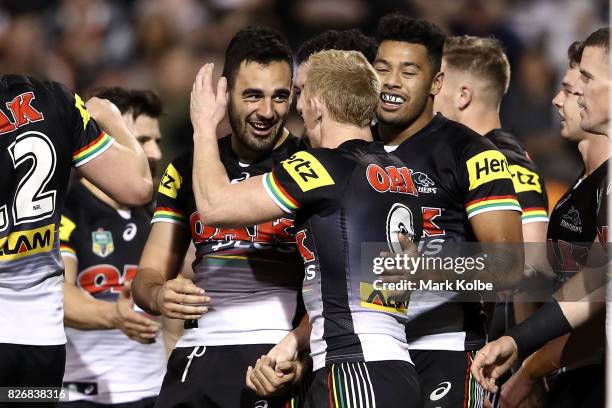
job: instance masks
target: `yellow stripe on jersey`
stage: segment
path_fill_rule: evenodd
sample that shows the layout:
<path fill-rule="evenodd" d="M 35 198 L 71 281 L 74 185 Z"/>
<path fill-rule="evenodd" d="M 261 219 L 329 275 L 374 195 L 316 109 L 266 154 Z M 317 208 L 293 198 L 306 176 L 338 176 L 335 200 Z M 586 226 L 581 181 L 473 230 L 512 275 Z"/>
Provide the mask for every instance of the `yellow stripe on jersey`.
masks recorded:
<path fill-rule="evenodd" d="M 466 209 L 468 217 L 469 218 L 480 213 L 495 210 L 513 210 L 522 212 L 521 208 L 515 196 L 493 196 L 475 200 L 466 205 Z"/>
<path fill-rule="evenodd" d="M 306 192 L 313 189 L 329 185 L 335 184 L 332 178 L 319 160 L 309 153 L 301 150 L 282 162 L 283 167 L 296 182 L 302 191 Z"/>
<path fill-rule="evenodd" d="M 72 159 L 75 167 L 79 166 L 86 163 L 104 151 L 109 148 L 113 141 L 113 139 L 109 135 L 102 131 L 99 136 L 94 140 L 85 146 L 73 153 Z"/>
<path fill-rule="evenodd" d="M 469 177 L 469 189 L 470 191 L 482 185 L 495 180 L 502 179 L 508 179 L 512 180 L 512 176 L 509 171 L 509 167 L 505 156 L 500 152 L 496 150 L 488 150 L 478 154 L 467 160 L 466 164 Z"/>
<path fill-rule="evenodd" d="M 40 253 L 51 251 L 55 241 L 55 224 L 49 224 L 49 225 L 35 229 L 23 231 L 16 231 L 3 238 L 0 238 L 0 261 L 9 261 Z"/>
<path fill-rule="evenodd" d="M 172 164 L 169 164 L 161 180 L 159 187 L 158 192 L 167 196 L 171 198 L 176 198 L 182 183 L 182 177 L 177 170 Z"/>

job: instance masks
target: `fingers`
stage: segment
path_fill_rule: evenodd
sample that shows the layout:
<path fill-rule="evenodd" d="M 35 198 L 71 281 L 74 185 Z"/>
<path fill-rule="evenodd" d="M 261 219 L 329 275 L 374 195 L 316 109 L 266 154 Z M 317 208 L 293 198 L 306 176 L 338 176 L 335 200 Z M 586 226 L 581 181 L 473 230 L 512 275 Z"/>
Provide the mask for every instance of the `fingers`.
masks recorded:
<path fill-rule="evenodd" d="M 254 386 L 258 395 L 263 396 L 270 396 L 278 394 L 286 384 L 291 382 L 294 376 L 292 375 L 285 375 L 276 371 L 272 359 L 266 356 L 262 356 L 256 363 L 254 368 L 252 370 L 248 370 L 250 383 Z"/>
<path fill-rule="evenodd" d="M 257 392 L 257 388 L 256 387 L 251 379 L 251 376 L 253 372 L 253 368 L 252 366 L 248 366 L 246 374 L 245 382 L 247 387 L 253 391 Z"/>
<path fill-rule="evenodd" d="M 205 306 L 189 306 L 173 303 L 165 303 L 163 312 L 164 316 L 170 318 L 186 320 L 198 320 L 202 315 L 208 311 L 208 308 Z"/>

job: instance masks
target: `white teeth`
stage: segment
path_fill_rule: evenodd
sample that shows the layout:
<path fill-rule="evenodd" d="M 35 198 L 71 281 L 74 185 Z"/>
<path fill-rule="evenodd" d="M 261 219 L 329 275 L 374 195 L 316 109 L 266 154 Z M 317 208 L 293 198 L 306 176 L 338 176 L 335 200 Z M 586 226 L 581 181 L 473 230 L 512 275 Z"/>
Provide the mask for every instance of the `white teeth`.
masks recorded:
<path fill-rule="evenodd" d="M 400 96 L 398 96 L 386 93 L 381 93 L 381 98 L 384 102 L 396 104 L 401 104 L 405 102 L 405 99 Z"/>
<path fill-rule="evenodd" d="M 250 122 L 252 126 L 256 128 L 256 129 L 263 130 L 270 128 L 273 125 L 267 125 L 262 123 Z"/>

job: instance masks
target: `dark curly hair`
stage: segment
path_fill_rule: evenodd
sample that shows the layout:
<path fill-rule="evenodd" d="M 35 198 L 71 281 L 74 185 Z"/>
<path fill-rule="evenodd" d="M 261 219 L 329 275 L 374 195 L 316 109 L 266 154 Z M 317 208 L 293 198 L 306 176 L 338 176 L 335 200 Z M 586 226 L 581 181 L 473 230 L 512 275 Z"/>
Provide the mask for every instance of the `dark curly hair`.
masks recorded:
<path fill-rule="evenodd" d="M 227 79 L 229 88 L 233 87 L 235 77 L 239 69 L 242 62 L 255 62 L 261 64 L 267 64 L 280 61 L 287 63 L 293 74 L 293 63 L 292 52 L 286 40 L 278 32 L 266 27 L 248 27 L 237 32 L 230 42 L 226 50 L 223 74 Z"/>
<path fill-rule="evenodd" d="M 314 37 L 302 44 L 296 54 L 296 64 L 299 65 L 308 60 L 311 55 L 318 52 L 326 50 L 355 51 L 361 52 L 371 64 L 376 57 L 377 45 L 373 38 L 367 36 L 357 29 L 350 29 L 348 30 L 328 30 Z"/>
<path fill-rule="evenodd" d="M 378 24 L 376 38 L 379 45 L 384 41 L 396 41 L 422 45 L 427 49 L 428 57 L 431 62 L 435 72 L 440 71 L 441 62 L 446 35 L 434 24 L 424 20 L 416 20 L 402 14 L 394 13 L 382 17 Z"/>
<path fill-rule="evenodd" d="M 107 88 L 99 88 L 93 91 L 91 96 L 109 100 L 116 105 L 122 114 L 130 112 L 134 120 L 141 115 L 145 115 L 154 118 L 158 118 L 162 115 L 163 107 L 162 102 L 157 93 L 151 90 L 143 90 L 127 89 L 119 87 L 109 87 Z"/>

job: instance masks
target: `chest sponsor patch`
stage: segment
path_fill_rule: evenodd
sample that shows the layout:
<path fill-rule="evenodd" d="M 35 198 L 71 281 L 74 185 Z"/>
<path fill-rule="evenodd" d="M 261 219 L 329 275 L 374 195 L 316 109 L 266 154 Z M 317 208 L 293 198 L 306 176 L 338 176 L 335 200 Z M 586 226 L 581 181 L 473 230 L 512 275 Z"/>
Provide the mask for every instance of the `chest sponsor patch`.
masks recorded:
<path fill-rule="evenodd" d="M 494 150 L 488 150 L 478 154 L 467 160 L 466 164 L 469 178 L 469 191 L 473 190 L 478 187 L 489 182 L 500 179 L 512 179 L 507 161 L 505 157 L 501 152 Z"/>
<path fill-rule="evenodd" d="M 303 192 L 306 192 L 321 187 L 336 184 L 321 162 L 308 152 L 300 151 L 282 162 L 283 167 L 287 172 L 295 181 Z"/>

